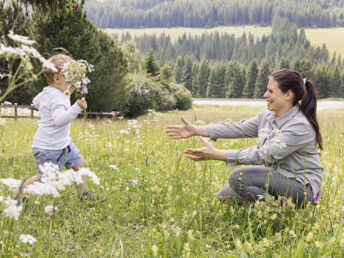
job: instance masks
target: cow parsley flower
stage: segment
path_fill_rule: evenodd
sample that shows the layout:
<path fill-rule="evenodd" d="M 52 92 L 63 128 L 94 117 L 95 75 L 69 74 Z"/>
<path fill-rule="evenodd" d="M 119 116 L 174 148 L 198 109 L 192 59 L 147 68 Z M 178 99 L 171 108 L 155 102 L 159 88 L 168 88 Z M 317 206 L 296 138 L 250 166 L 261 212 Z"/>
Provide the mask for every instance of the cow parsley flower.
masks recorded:
<path fill-rule="evenodd" d="M 16 220 L 18 220 L 18 218 L 22 210 L 22 205 L 18 205 L 18 201 L 16 200 L 10 199 L 12 198 L 8 198 L 4 201 L 6 208 L 4 209 L 5 217 L 13 218 Z"/>
<path fill-rule="evenodd" d="M 37 241 L 33 236 L 29 235 L 22 234 L 21 236 L 20 234 L 19 240 L 23 243 L 28 243 L 32 245 Z"/>
<path fill-rule="evenodd" d="M 50 205 L 47 205 L 44 210 L 44 212 L 49 213 L 53 212 L 54 211 L 58 211 L 58 207 Z"/>
<path fill-rule="evenodd" d="M 3 179 L 0 179 L 0 183 L 1 182 L 5 185 L 11 188 L 18 188 L 21 184 L 22 183 L 21 180 L 17 180 L 12 178 L 7 178 Z"/>

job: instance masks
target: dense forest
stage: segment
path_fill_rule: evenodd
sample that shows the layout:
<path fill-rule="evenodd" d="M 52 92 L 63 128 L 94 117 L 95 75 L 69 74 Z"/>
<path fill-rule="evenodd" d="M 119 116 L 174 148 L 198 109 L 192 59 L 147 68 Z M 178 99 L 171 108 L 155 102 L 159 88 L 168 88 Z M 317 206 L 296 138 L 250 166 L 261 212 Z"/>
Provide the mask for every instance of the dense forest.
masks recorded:
<path fill-rule="evenodd" d="M 305 35 L 304 29 L 298 30 L 297 25 L 289 22 L 286 18 L 276 17 L 272 27 L 272 34 L 264 36 L 260 39 L 254 39 L 252 35 L 244 35 L 240 38 L 236 38 L 232 35 L 226 34 L 221 35 L 217 32 L 194 37 L 183 35 L 175 42 L 171 42 L 170 37 L 165 35 L 155 36 L 146 35 L 132 39 L 130 34 L 123 35 L 120 43 L 133 42 L 141 53 L 153 52 L 160 65 L 168 64 L 173 67 L 176 82 L 181 83 L 192 92 L 193 97 L 205 97 L 262 98 L 267 84 L 267 77 L 274 70 L 281 68 L 292 68 L 300 72 L 305 77 L 314 80 L 318 87 L 320 98 L 344 96 L 344 63 L 342 57 L 335 55 L 330 55 L 325 45 L 321 47 L 313 47 Z"/>
<path fill-rule="evenodd" d="M 344 26 L 344 0 L 309 0 L 305 1 L 295 0 L 214 0 L 139 0 L 87 0 L 85 8 L 88 16 L 98 27 L 105 28 L 131 28 L 154 27 L 208 27 L 249 24 L 266 25 L 271 25 L 275 16 L 284 17 L 301 27 L 327 27 Z"/>

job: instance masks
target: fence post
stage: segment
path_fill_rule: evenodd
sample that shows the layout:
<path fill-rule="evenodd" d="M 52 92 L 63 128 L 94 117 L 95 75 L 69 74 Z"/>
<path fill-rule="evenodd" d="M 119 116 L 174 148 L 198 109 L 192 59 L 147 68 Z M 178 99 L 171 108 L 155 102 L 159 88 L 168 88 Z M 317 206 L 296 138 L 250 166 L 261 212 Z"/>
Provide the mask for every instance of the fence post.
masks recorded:
<path fill-rule="evenodd" d="M 31 108 L 31 119 L 33 119 L 33 117 L 34 111 L 32 107 Z"/>
<path fill-rule="evenodd" d="M 15 105 L 15 120 L 17 120 L 17 112 L 18 114 L 17 109 L 17 105 Z"/>

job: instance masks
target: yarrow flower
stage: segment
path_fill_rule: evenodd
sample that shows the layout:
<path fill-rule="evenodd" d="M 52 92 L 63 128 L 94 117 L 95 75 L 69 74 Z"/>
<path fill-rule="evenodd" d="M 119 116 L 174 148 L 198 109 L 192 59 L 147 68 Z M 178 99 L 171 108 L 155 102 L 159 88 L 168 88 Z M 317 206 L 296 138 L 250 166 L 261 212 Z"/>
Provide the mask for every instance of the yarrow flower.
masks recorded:
<path fill-rule="evenodd" d="M 22 210 L 22 205 L 18 205 L 18 201 L 16 200 L 10 199 L 12 198 L 8 198 L 4 201 L 6 208 L 4 209 L 5 217 L 13 218 L 16 220 L 18 220 L 18 218 Z"/>
<path fill-rule="evenodd" d="M 36 182 L 32 184 L 27 186 L 24 191 L 32 194 L 43 195 L 51 195 L 55 198 L 60 197 L 59 191 L 64 190 L 66 185 L 76 184 L 78 185 L 84 182 L 83 181 L 82 176 L 90 176 L 93 182 L 98 185 L 100 182 L 99 178 L 92 172 L 87 168 L 83 168 L 79 169 L 77 173 L 72 170 L 68 170 L 63 173 L 59 172 L 58 168 L 54 163 L 47 162 L 40 166 L 43 173 L 42 175 L 41 182 Z"/>
<path fill-rule="evenodd" d="M 269 148 L 273 147 L 275 148 L 282 149 L 286 147 L 286 144 L 280 141 L 281 131 L 278 129 L 274 129 L 272 130 L 268 128 L 262 128 L 259 132 L 258 141 L 258 145 L 263 147 L 265 148 Z"/>
<path fill-rule="evenodd" d="M 7 178 L 5 179 L 0 179 L 0 183 L 1 182 L 5 185 L 11 188 L 18 188 L 21 184 L 21 180 L 17 180 L 12 178 Z"/>
<path fill-rule="evenodd" d="M 4 119 L 0 119 L 0 126 L 5 126 L 6 122 L 6 120 Z"/>
<path fill-rule="evenodd" d="M 67 92 L 66 93 L 68 96 L 70 88 L 71 89 L 76 93 L 77 97 L 78 98 L 80 98 L 84 95 L 88 94 L 88 90 L 87 85 L 91 83 L 91 81 L 86 77 L 86 73 L 88 72 L 92 72 L 94 70 L 94 66 L 92 64 L 88 64 L 87 61 L 83 60 L 80 60 L 76 61 L 72 61 L 64 64 L 61 71 L 62 74 L 66 80 L 66 82 L 70 84 L 70 86 Z"/>
<path fill-rule="evenodd" d="M 22 234 L 21 236 L 20 234 L 19 240 L 23 243 L 28 243 L 32 245 L 37 241 L 33 236 L 29 235 Z"/>
<path fill-rule="evenodd" d="M 47 205 L 44 210 L 44 212 L 49 213 L 54 211 L 58 211 L 58 207 L 50 205 Z"/>
<path fill-rule="evenodd" d="M 29 38 L 28 37 L 14 34 L 13 33 L 12 29 L 8 35 L 8 37 L 15 41 L 19 42 L 26 45 L 31 45 L 35 43 L 35 41 L 33 40 L 29 40 Z"/>

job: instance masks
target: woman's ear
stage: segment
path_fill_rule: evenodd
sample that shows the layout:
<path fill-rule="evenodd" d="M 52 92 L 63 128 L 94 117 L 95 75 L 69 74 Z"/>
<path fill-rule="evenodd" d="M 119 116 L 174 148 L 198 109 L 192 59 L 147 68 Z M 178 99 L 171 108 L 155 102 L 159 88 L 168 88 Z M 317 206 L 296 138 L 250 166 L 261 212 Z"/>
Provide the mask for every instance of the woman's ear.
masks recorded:
<path fill-rule="evenodd" d="M 287 100 L 293 100 L 294 98 L 294 92 L 292 90 L 288 90 L 286 93 Z"/>

